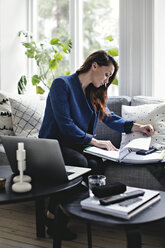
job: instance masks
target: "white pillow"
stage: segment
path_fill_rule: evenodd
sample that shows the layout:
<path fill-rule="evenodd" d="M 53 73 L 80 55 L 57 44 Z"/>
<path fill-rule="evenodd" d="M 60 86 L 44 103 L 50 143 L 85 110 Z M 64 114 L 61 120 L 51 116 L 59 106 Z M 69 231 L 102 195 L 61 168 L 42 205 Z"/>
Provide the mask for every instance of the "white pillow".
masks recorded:
<path fill-rule="evenodd" d="M 38 133 L 42 122 L 44 110 L 45 108 L 45 101 L 41 101 L 38 97 L 32 96 L 33 97 L 21 95 L 20 96 L 12 97 L 9 98 L 11 104 L 12 116 L 13 127 L 14 133 L 17 136 L 32 137 L 38 137 Z"/>
<path fill-rule="evenodd" d="M 7 96 L 0 92 L 0 135 L 14 135 L 13 130 L 12 118 L 11 113 L 11 106 L 9 100 Z"/>
<path fill-rule="evenodd" d="M 165 149 L 165 103 L 160 103 L 162 104 L 148 104 L 136 106 L 127 106 L 123 105 L 122 108 L 122 117 L 127 120 L 132 120 L 138 123 L 143 124 L 152 124 L 154 128 L 155 131 L 152 137 L 151 142 L 151 146 L 153 146 L 160 150 Z M 122 134 L 121 147 L 121 148 L 125 146 L 128 142 L 135 138 L 143 137 L 143 134 L 138 132 L 134 132 L 130 134 Z"/>

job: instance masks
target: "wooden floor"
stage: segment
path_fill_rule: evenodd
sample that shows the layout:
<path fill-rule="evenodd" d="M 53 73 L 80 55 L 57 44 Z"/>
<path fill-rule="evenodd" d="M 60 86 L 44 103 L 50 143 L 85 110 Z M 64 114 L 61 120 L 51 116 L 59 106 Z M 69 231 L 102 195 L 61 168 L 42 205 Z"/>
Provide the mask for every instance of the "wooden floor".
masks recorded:
<path fill-rule="evenodd" d="M 36 247 L 47 248 L 52 247 L 52 240 L 48 237 L 40 239 L 36 238 L 35 229 L 35 213 L 34 202 L 23 203 L 0 206 L 0 248 L 38 248 Z M 103 227 L 99 226 L 92 226 L 93 240 L 93 248 L 126 248 L 126 240 L 125 233 L 122 229 L 108 228 Z M 142 235 L 142 248 L 165 248 L 165 228 L 159 223 L 152 225 L 147 225 L 141 229 Z M 78 238 L 74 241 L 70 242 L 62 241 L 62 248 L 87 248 L 87 242 L 85 224 L 79 220 L 75 219 L 70 221 L 70 228 L 78 234 Z"/>

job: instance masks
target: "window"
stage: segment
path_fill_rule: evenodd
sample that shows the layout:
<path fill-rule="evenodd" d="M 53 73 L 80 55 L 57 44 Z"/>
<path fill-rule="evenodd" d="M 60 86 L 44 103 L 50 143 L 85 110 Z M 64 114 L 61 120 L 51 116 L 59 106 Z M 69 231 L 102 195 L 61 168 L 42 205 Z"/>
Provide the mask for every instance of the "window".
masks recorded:
<path fill-rule="evenodd" d="M 88 55 L 97 50 L 104 49 L 102 50 L 107 50 L 111 48 L 118 48 L 119 46 L 119 1 L 117 0 L 108 0 L 102 1 L 98 0 L 92 1 L 94 0 L 84 0 L 83 3 L 84 3 L 83 10 L 83 59 L 85 59 Z M 114 85 L 110 85 L 108 95 L 118 95 L 118 86 Z M 105 40 L 105 37 L 110 36 L 111 34 L 114 39 L 112 42 Z M 114 59 L 118 60 L 118 58 Z"/>
<path fill-rule="evenodd" d="M 67 0 L 47 0 L 49 1 L 42 0 L 38 0 L 37 3 L 37 37 L 38 41 L 49 40 L 49 41 L 53 38 L 57 38 L 57 37 L 64 41 L 65 40 L 69 38 L 69 8 L 69 1 Z M 62 66 L 59 67 L 57 71 L 57 76 L 65 74 L 66 71 L 70 71 L 69 61 L 68 60 L 68 56 L 65 56 L 65 54 L 62 62 Z"/>
<path fill-rule="evenodd" d="M 64 72 L 68 70 L 72 73 L 79 67 L 87 56 L 91 53 L 97 50 L 102 49 L 106 50 L 113 47 L 118 47 L 119 41 L 119 30 L 118 26 L 119 12 L 119 0 L 107 0 L 103 1 L 97 0 L 85 0 L 81 1 L 73 0 L 46 0 L 48 1 L 41 0 L 37 0 L 37 34 L 38 40 L 49 39 L 49 40 L 54 37 L 57 37 L 63 40 L 70 38 L 72 39 L 73 45 L 70 62 L 69 64 L 69 56 L 66 56 L 62 62 L 63 64 L 59 68 L 57 72 L 57 76 L 64 74 Z M 111 86 L 110 93 L 111 95 L 118 94 L 118 86 Z M 114 39 L 112 42 L 105 40 L 105 37 L 109 36 L 112 35 Z"/>

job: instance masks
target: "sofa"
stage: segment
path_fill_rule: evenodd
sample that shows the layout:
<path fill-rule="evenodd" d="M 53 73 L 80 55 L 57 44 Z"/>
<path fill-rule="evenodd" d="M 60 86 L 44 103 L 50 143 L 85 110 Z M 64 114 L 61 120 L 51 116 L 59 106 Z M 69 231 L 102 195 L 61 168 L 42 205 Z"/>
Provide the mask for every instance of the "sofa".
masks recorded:
<path fill-rule="evenodd" d="M 112 162 L 107 160 L 105 163 L 105 170 L 104 174 L 106 175 L 108 182 L 120 182 L 130 186 L 139 187 L 158 190 L 165 190 L 165 169 L 163 163 L 151 164 L 128 164 Z M 134 108 L 134 113 L 135 117 L 145 109 L 148 109 L 149 114 L 148 115 L 148 120 L 144 118 L 144 123 L 151 123 L 157 128 L 155 123 L 150 122 L 150 115 L 151 117 L 150 111 L 153 113 L 153 117 L 155 120 L 155 116 L 159 110 L 155 109 L 151 110 L 151 108 L 155 108 L 157 106 L 161 106 L 163 110 L 163 113 L 165 113 L 165 99 L 160 99 L 152 97 L 142 96 L 126 97 L 128 96 L 117 96 L 115 97 L 110 97 L 107 102 L 107 105 L 110 110 L 114 112 L 120 116 L 126 117 L 127 115 L 123 116 L 122 110 L 124 104 L 124 107 L 128 105 L 127 109 Z M 123 134 L 117 132 L 107 127 L 101 122 L 99 122 L 96 131 L 96 138 L 101 139 L 110 140 L 118 149 L 122 144 L 122 138 Z M 162 115 L 160 117 L 160 122 L 157 123 L 162 125 L 162 136 L 164 140 L 165 135 L 165 131 L 164 120 L 161 119 Z M 133 118 L 132 120 L 142 123 L 141 119 Z M 164 147 L 159 146 L 158 149 L 161 148 L 165 149 L 165 145 Z M 158 139 L 156 139 L 153 145 L 155 145 Z M 129 119 L 132 117 L 128 115 Z M 133 132 L 131 135 L 134 136 Z M 124 134 L 126 136 L 130 136 L 128 135 Z"/>
<path fill-rule="evenodd" d="M 41 100 L 39 97 L 23 96 L 16 96 L 5 94 L 0 91 L 0 135 L 18 135 L 28 137 L 33 137 L 37 138 L 39 129 L 42 121 L 45 105 L 45 100 Z M 165 185 L 164 181 L 164 170 L 163 163 L 142 165 L 132 164 L 116 163 L 108 160 L 103 163 L 105 164 L 104 169 L 108 182 L 120 182 L 130 186 L 132 186 L 160 190 L 164 190 Z M 162 119 L 165 113 L 164 102 L 165 104 L 165 99 L 159 99 L 151 97 L 140 96 L 129 97 L 125 96 L 108 97 L 107 104 L 110 110 L 121 116 L 127 117 L 131 118 L 131 114 L 127 112 L 132 106 L 134 110 L 132 114 L 137 122 L 136 112 L 139 116 L 145 108 L 147 110 L 142 114 L 145 115 L 148 110 L 153 113 L 146 116 L 143 116 L 142 123 L 146 121 L 151 123 L 151 114 L 155 120 L 155 113 L 160 112 L 158 126 L 162 128 L 157 135 L 158 135 L 165 130 L 164 123 Z M 96 138 L 101 139 L 110 140 L 118 149 L 122 143 L 128 139 L 128 135 L 125 137 L 121 134 L 107 127 L 103 123 L 99 121 L 96 131 Z M 2 144 L 0 144 L 0 165 L 5 165 L 9 164 Z M 161 149 L 165 148 L 164 143 L 164 137 L 162 133 Z M 121 112 L 126 108 L 125 113 Z M 155 142 L 157 142 L 157 137 L 156 135 Z M 159 109 L 155 108 L 160 105 Z M 162 113 L 163 109 L 164 107 L 164 112 Z"/>

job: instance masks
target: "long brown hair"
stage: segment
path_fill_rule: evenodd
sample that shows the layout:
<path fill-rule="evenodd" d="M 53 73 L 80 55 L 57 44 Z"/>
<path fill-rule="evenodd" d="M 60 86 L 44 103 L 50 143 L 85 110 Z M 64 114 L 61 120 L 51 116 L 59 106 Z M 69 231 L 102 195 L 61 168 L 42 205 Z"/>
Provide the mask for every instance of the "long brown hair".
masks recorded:
<path fill-rule="evenodd" d="M 100 109 L 100 114 L 99 119 L 103 119 L 105 114 L 107 114 L 106 108 L 105 106 L 107 98 L 107 90 L 110 85 L 114 80 L 116 76 L 118 69 L 118 65 L 117 63 L 112 56 L 111 56 L 103 50 L 100 50 L 93 53 L 87 57 L 83 64 L 76 72 L 78 75 L 89 71 L 93 63 L 95 62 L 100 66 L 108 66 L 111 64 L 113 64 L 114 68 L 114 72 L 112 76 L 109 79 L 109 81 L 107 85 L 105 87 L 104 85 L 97 88 L 92 84 L 90 86 L 90 97 L 96 111 L 99 111 Z"/>

